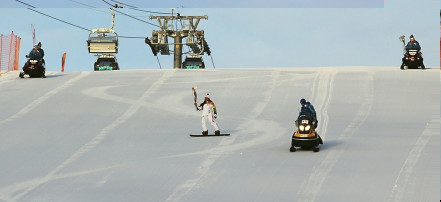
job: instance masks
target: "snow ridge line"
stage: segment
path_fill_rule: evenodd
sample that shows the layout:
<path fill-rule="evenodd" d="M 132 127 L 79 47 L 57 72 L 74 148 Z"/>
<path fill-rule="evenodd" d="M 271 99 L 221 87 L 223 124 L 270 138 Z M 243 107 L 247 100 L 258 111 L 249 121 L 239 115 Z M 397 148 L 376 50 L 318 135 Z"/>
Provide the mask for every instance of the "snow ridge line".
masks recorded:
<path fill-rule="evenodd" d="M 33 186 L 38 184 L 42 184 L 46 182 L 46 178 L 34 178 L 29 180 L 28 180 L 10 185 L 5 187 L 0 188 L 0 201 L 16 202 L 21 200 L 16 199 L 16 197 L 13 197 L 14 193 L 18 192 L 28 187 Z M 53 177 L 52 180 L 56 180 L 75 177 L 78 176 L 87 175 L 93 173 L 101 172 L 116 169 L 113 167 L 102 167 L 104 168 L 100 168 L 84 171 L 72 172 L 70 173 L 58 174 Z"/>
<path fill-rule="evenodd" d="M 440 129 L 440 118 L 439 114 L 435 114 L 437 115 L 432 115 L 432 118 L 425 128 L 421 135 L 419 137 L 411 151 L 409 153 L 395 181 L 394 186 L 392 189 L 389 201 L 393 201 L 397 202 L 404 201 L 403 199 L 408 183 L 410 177 L 413 171 L 413 169 L 420 157 L 422 152 L 431 138 L 432 136 L 439 135 Z"/>
<path fill-rule="evenodd" d="M 326 140 L 327 131 L 329 122 L 329 116 L 328 111 L 329 105 L 331 101 L 333 93 L 334 85 L 334 81 L 336 73 L 337 72 L 333 71 L 328 85 L 329 87 L 328 92 L 328 96 L 327 94 L 325 104 L 323 107 L 321 111 L 323 115 L 322 125 L 320 135 L 323 140 Z"/>
<path fill-rule="evenodd" d="M 90 88 L 83 91 L 84 94 L 88 96 L 109 101 L 122 103 L 125 104 L 132 104 L 138 102 L 134 99 L 132 99 L 119 96 L 112 95 L 106 92 L 109 89 L 114 88 L 121 87 L 121 85 L 117 86 L 106 86 Z M 182 110 L 182 105 L 184 105 L 180 103 L 186 103 L 184 102 L 180 102 L 174 101 L 176 102 L 172 107 L 174 108 L 161 106 L 162 100 L 158 100 L 155 102 L 148 102 L 146 99 L 141 105 L 146 108 L 159 110 L 171 112 L 178 114 L 189 116 L 196 116 L 200 117 L 200 115 L 198 115 L 193 112 L 188 112 L 188 108 L 185 108 L 187 111 Z M 186 93 L 184 92 L 182 93 L 179 94 L 185 95 Z M 184 96 L 179 96 L 182 97 L 186 97 Z"/>
<path fill-rule="evenodd" d="M 0 121 L 0 125 L 10 122 L 28 113 L 42 103 L 54 95 L 65 89 L 77 81 L 90 74 L 90 72 L 82 72 L 81 74 L 69 80 L 62 85 L 48 92 L 34 101 L 27 105 L 18 112 L 10 117 Z"/>
<path fill-rule="evenodd" d="M 328 109 L 332 96 L 334 79 L 336 74 L 336 70 L 319 70 L 319 71 L 314 80 L 313 88 L 311 98 L 312 103 L 318 110 L 317 117 L 319 121 L 319 127 L 320 133 L 319 133 L 323 140 L 325 140 L 327 132 L 328 124 L 329 120 Z M 316 98 L 319 93 L 324 93 L 317 98 Z"/>
<path fill-rule="evenodd" d="M 231 150 L 228 146 L 234 143 L 234 142 L 241 132 L 239 132 L 227 138 L 223 138 L 219 143 L 218 146 L 209 150 L 207 159 L 200 164 L 196 172 L 197 177 L 193 179 L 188 180 L 176 188 L 173 192 L 165 201 L 182 201 L 183 196 L 184 197 L 192 191 L 198 188 L 203 182 L 206 176 L 209 172 L 212 166 L 224 153 L 231 152 Z M 253 109 L 245 120 L 247 121 L 241 123 L 236 129 L 238 131 L 242 131 L 250 127 L 254 124 L 259 124 L 260 122 L 253 123 L 256 118 L 261 114 L 268 104 L 270 102 L 272 93 L 276 86 L 277 79 L 280 75 L 280 70 L 273 70 L 271 76 L 272 80 L 271 84 L 263 94 L 265 98 L 264 100 L 256 104 Z M 241 145 L 245 148 L 251 146 L 248 144 Z M 252 139 L 249 141 L 253 141 Z"/>
<path fill-rule="evenodd" d="M 101 143 L 102 140 L 107 137 L 112 130 L 125 122 L 134 115 L 143 104 L 145 99 L 158 89 L 166 80 L 172 76 L 175 71 L 166 71 L 156 82 L 152 84 L 136 102 L 132 104 L 126 112 L 110 124 L 101 130 L 101 132 L 90 141 L 84 145 L 67 159 L 44 177 L 42 179 L 39 183 L 34 184 L 28 187 L 21 193 L 14 197 L 14 200 L 18 200 L 39 186 L 52 180 L 56 178 L 58 172 L 59 172 L 65 168 L 70 164 L 81 157 Z"/>
<path fill-rule="evenodd" d="M 328 174 L 332 170 L 339 158 L 344 152 L 344 146 L 335 150 L 330 150 L 326 157 L 321 161 L 320 165 L 314 167 L 308 178 L 304 180 L 298 192 L 296 197 L 298 201 L 316 201 L 316 198 Z M 373 78 L 374 72 L 370 71 L 368 76 L 369 78 L 365 92 L 366 99 L 364 101 L 360 106 L 358 112 L 354 118 L 351 122 L 345 129 L 338 139 L 343 142 L 351 138 L 353 135 L 365 121 L 369 115 L 373 104 L 373 97 L 374 93 Z"/>

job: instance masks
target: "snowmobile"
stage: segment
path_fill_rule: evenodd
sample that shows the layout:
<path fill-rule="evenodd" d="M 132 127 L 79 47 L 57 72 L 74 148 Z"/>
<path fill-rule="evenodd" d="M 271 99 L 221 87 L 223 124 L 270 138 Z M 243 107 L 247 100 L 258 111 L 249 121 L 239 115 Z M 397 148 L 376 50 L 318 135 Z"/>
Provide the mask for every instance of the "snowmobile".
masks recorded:
<path fill-rule="evenodd" d="M 323 142 L 321 138 L 315 130 L 313 123 L 312 117 L 311 117 L 307 115 L 300 115 L 297 120 L 296 123 L 297 129 L 292 136 L 292 141 L 290 149 L 290 152 L 294 152 L 297 150 L 296 147 L 301 147 L 301 149 L 311 149 L 311 147 L 314 152 L 319 152 L 319 144 L 323 144 Z"/>
<path fill-rule="evenodd" d="M 403 70 L 405 65 L 406 66 L 409 68 L 407 69 L 417 69 L 420 67 L 423 69 L 425 69 L 425 67 L 423 63 L 422 53 L 420 51 L 411 49 L 411 50 L 406 51 L 402 60 L 402 64 L 400 68 Z"/>
<path fill-rule="evenodd" d="M 94 71 L 111 70 L 120 70 L 119 67 L 117 60 L 115 56 L 111 54 L 107 54 L 109 55 L 101 55 L 99 56 L 94 64 Z"/>
<path fill-rule="evenodd" d="M 23 72 L 20 72 L 19 75 L 20 78 L 24 78 L 24 75 L 29 75 L 29 77 L 34 78 L 38 78 L 38 77 L 42 78 L 46 78 L 45 73 L 45 63 L 43 59 L 29 58 L 29 56 L 25 56 L 30 59 L 26 62 L 23 68 Z"/>

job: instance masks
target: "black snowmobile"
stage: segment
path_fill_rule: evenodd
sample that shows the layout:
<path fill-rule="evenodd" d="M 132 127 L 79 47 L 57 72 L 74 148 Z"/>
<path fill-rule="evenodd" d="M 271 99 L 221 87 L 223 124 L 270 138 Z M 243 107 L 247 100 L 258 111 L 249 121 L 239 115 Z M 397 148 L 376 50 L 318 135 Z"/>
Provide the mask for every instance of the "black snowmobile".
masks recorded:
<path fill-rule="evenodd" d="M 420 51 L 416 50 L 408 50 L 404 55 L 404 56 L 402 59 L 402 64 L 400 68 L 401 69 L 403 70 L 406 65 L 408 68 L 409 69 L 417 69 L 420 67 L 423 69 L 425 69 L 425 67 L 423 63 L 422 53 Z"/>
<path fill-rule="evenodd" d="M 315 130 L 313 123 L 312 117 L 307 115 L 299 115 L 298 120 L 297 118 L 296 123 L 297 129 L 292 136 L 292 141 L 290 149 L 290 152 L 294 152 L 297 150 L 296 147 L 300 147 L 302 149 L 311 149 L 315 152 L 319 152 L 319 144 L 323 144 L 323 142 L 321 138 Z"/>
<path fill-rule="evenodd" d="M 24 75 L 29 75 L 29 77 L 34 78 L 46 78 L 45 73 L 45 64 L 44 59 L 30 58 L 29 56 L 25 56 L 29 59 L 28 60 L 23 67 L 23 71 L 19 73 L 19 77 L 24 79 Z"/>

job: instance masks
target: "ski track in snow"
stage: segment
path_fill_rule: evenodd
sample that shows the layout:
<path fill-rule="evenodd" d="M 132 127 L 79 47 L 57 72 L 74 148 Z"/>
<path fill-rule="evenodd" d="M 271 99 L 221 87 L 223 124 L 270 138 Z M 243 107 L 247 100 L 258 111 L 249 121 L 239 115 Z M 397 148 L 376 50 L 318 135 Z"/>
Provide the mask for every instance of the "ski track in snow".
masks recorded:
<path fill-rule="evenodd" d="M 303 181 L 297 193 L 297 197 L 296 197 L 298 201 L 315 201 L 317 196 L 320 191 L 322 185 L 330 171 L 331 171 L 344 151 L 344 144 L 343 147 L 334 149 L 329 151 L 326 157 L 321 162 L 319 165 L 314 167 L 308 178 Z M 371 72 L 367 72 L 369 77 L 368 83 L 366 85 L 366 99 L 362 102 L 358 111 L 356 115 L 349 125 L 345 129 L 338 139 L 342 141 L 346 141 L 351 138 L 368 117 L 373 104 L 373 95 L 374 91 L 373 86 L 373 81 L 374 71 L 369 71 Z M 328 92 L 328 96 L 333 94 Z M 331 80 L 333 82 L 333 76 Z M 323 92 L 322 90 L 317 92 Z M 330 100 L 327 97 L 326 100 Z"/>
<path fill-rule="evenodd" d="M 139 108 L 143 105 L 144 101 L 164 83 L 168 79 L 172 76 L 175 71 L 165 71 L 161 78 L 151 85 L 138 100 L 138 101 L 132 104 L 126 112 L 119 117 L 106 127 L 102 129 L 100 133 L 74 153 L 62 163 L 44 177 L 40 178 L 29 183 L 20 183 L 17 185 L 12 186 L 12 188 L 8 187 L 0 189 L 0 197 L 8 199 L 8 201 L 17 201 L 33 190 L 39 186 L 48 182 L 59 178 L 59 172 L 94 148 L 101 143 L 103 139 L 107 137 L 113 129 L 124 123 L 137 112 Z M 72 79 L 64 85 L 51 91 L 42 97 L 45 99 L 38 99 L 39 101 L 34 105 L 36 105 L 47 99 L 47 95 L 52 95 L 56 93 L 65 88 L 67 85 L 76 80 Z M 13 196 L 17 191 L 22 191 L 14 196 Z M 81 75 L 78 77 L 82 77 Z"/>
<path fill-rule="evenodd" d="M 28 188 L 32 187 L 36 187 L 48 182 L 50 181 L 46 177 L 42 177 L 40 178 L 36 178 L 17 183 L 16 183 L 12 185 L 0 188 L 0 201 L 4 201 L 13 202 L 21 201 L 20 199 L 24 196 L 21 191 Z M 114 170 L 116 166 L 111 166 L 113 167 L 106 167 L 100 168 L 84 171 L 74 172 L 62 174 L 54 174 L 51 178 L 50 180 L 57 180 L 61 179 L 72 178 L 84 175 L 106 171 L 110 170 Z"/>
<path fill-rule="evenodd" d="M 181 93 L 163 97 L 158 99 L 155 103 L 144 100 L 142 101 L 138 101 L 134 99 L 125 98 L 107 93 L 108 90 L 114 88 L 123 87 L 121 86 L 105 86 L 101 87 L 96 87 L 87 89 L 82 92 L 88 96 L 119 103 L 130 104 L 137 103 L 141 106 L 146 108 L 153 109 L 170 112 L 176 114 L 190 116 L 201 116 L 189 110 L 190 108 L 181 103 L 185 103 L 184 101 L 174 99 L 178 95 L 182 95 L 179 97 L 185 98 L 186 92 Z M 161 103 L 173 103 L 173 105 L 169 105 L 165 106 Z"/>
<path fill-rule="evenodd" d="M 271 71 L 273 80 L 263 93 L 264 99 L 260 102 L 255 104 L 245 121 L 238 125 L 236 131 L 246 131 L 244 132 L 239 132 L 221 140 L 218 144 L 218 146 L 211 149 L 204 154 L 208 154 L 207 159 L 201 163 L 196 171 L 196 177 L 188 180 L 176 188 L 173 192 L 165 201 L 182 201 L 185 196 L 186 196 L 203 184 L 206 179 L 206 176 L 209 172 L 212 166 L 223 154 L 230 153 L 234 150 L 244 148 L 267 141 L 272 138 L 278 138 L 272 134 L 283 134 L 284 131 L 264 130 L 272 127 L 265 127 L 266 124 L 276 124 L 278 123 L 265 121 L 265 124 L 262 124 L 262 121 L 258 121 L 257 118 L 263 111 L 271 100 L 273 90 L 276 88 L 276 82 L 280 74 L 280 69 Z M 259 140 L 251 138 L 246 142 L 233 145 L 237 137 L 249 135 L 257 132 L 262 135 L 263 139 L 259 138 Z M 216 177 L 212 176 L 210 177 L 216 180 Z M 281 127 L 273 126 L 279 128 Z"/>
<path fill-rule="evenodd" d="M 412 175 L 413 168 L 416 164 L 420 157 L 422 152 L 428 143 L 432 136 L 439 135 L 440 129 L 440 118 L 439 114 L 434 114 L 422 133 L 409 153 L 401 169 L 400 170 L 393 187 L 392 190 L 389 201 L 393 201 L 398 202 L 405 201 L 404 194 L 406 193 L 406 189 L 411 173 Z"/>
<path fill-rule="evenodd" d="M 319 71 L 317 75 L 314 80 L 312 93 L 311 98 L 312 104 L 317 107 L 318 124 L 318 128 L 317 130 L 322 139 L 325 140 L 327 132 L 328 124 L 329 120 L 328 109 L 332 96 L 333 86 L 335 76 L 337 73 L 337 69 L 330 69 L 326 71 Z"/>
<path fill-rule="evenodd" d="M 69 80 L 62 85 L 48 92 L 42 96 L 38 98 L 29 104 L 27 105 L 18 112 L 10 117 L 0 121 L 0 125 L 13 121 L 18 118 L 25 115 L 35 108 L 39 105 L 43 103 L 54 95 L 64 90 L 68 87 L 74 83 L 90 74 L 90 72 L 82 72 L 81 74 Z"/>
<path fill-rule="evenodd" d="M 198 113 L 194 113 L 193 108 L 183 104 L 187 102 L 183 99 L 187 98 L 188 92 L 181 92 L 170 95 L 164 96 L 159 97 L 156 101 L 152 102 L 145 100 L 139 103 L 143 107 L 150 109 L 160 110 L 172 113 L 176 115 L 195 116 L 199 117 L 201 115 Z M 105 100 L 127 104 L 132 104 L 138 102 L 137 100 L 123 97 L 111 94 L 107 92 L 110 89 L 115 88 L 124 87 L 124 85 L 118 85 L 114 86 L 103 86 L 91 88 L 84 90 L 83 93 L 87 96 Z M 162 103 L 174 103 L 169 105 L 165 105 Z M 177 96 L 181 99 L 176 99 Z"/>

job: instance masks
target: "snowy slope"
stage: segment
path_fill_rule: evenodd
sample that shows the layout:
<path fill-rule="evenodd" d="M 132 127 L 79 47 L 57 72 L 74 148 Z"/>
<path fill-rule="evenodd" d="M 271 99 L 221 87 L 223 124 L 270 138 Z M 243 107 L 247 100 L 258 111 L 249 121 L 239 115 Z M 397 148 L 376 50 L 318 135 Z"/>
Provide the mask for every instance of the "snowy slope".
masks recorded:
<path fill-rule="evenodd" d="M 241 69 L 192 71 L 178 70 L 139 70 L 100 72 L 49 73 L 46 79 L 17 79 L 18 72 L 11 72 L 0 76 L 0 201 L 393 201 L 437 201 L 440 197 L 440 75 L 438 69 L 400 71 L 397 67 L 372 67 L 330 68 Z M 289 152 L 290 140 L 299 107 L 299 100 L 303 97 L 312 102 L 318 114 L 319 124 L 318 131 L 324 140 L 320 152 L 305 151 Z M 194 84 L 198 86 L 199 103 L 203 94 L 209 92 L 217 107 L 219 116 L 217 121 L 222 131 L 232 133 L 230 137 L 190 138 L 188 134 L 201 132 L 200 113 L 193 108 L 191 88 Z"/>

